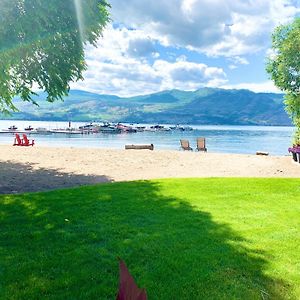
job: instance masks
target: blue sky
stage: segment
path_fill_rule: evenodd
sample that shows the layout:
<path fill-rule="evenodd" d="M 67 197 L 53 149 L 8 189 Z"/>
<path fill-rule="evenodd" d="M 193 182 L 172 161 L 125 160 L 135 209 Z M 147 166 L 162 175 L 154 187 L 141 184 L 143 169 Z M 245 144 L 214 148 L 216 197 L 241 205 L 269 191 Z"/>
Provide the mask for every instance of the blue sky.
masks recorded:
<path fill-rule="evenodd" d="M 84 73 L 85 81 L 73 84 L 72 88 L 84 89 L 92 92 L 128 96 L 150 93 L 168 89 L 194 90 L 205 86 L 225 88 L 245 88 L 258 92 L 274 92 L 278 91 L 269 79 L 265 71 L 265 65 L 266 57 L 270 54 L 271 34 L 276 26 L 292 21 L 300 12 L 300 0 L 159 0 L 110 0 L 112 22 L 106 29 L 96 48 L 86 46 L 86 57 L 89 69 Z"/>

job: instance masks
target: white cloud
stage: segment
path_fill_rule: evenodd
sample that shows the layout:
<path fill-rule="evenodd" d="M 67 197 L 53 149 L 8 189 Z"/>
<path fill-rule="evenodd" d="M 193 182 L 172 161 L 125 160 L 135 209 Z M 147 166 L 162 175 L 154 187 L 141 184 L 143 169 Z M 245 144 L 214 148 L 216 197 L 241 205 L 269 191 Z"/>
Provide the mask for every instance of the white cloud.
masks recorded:
<path fill-rule="evenodd" d="M 216 86 L 227 82 L 225 72 L 220 68 L 210 67 L 202 63 L 189 62 L 186 56 L 179 56 L 173 63 L 159 58 L 155 51 L 155 42 L 152 41 L 139 30 L 129 30 L 125 28 L 119 28 L 115 29 L 110 26 L 104 33 L 103 39 L 99 40 L 99 48 L 94 48 L 89 46 L 86 50 L 86 56 L 88 68 L 84 75 L 85 81 L 72 84 L 72 88 L 82 89 L 87 90 L 92 92 L 114 94 L 122 96 L 129 96 L 154 92 L 166 89 L 171 89 L 175 88 L 187 90 L 196 89 L 205 86 Z M 150 60 L 146 59 L 145 56 L 151 56 Z"/>
<path fill-rule="evenodd" d="M 232 64 L 230 64 L 229 67 L 229 69 L 233 70 L 238 68 L 236 65 Z"/>
<path fill-rule="evenodd" d="M 229 69 L 233 70 L 238 68 L 238 65 L 249 65 L 249 61 L 244 57 L 237 56 L 233 56 L 233 57 L 228 58 L 228 60 L 230 63 L 228 66 Z"/>
<path fill-rule="evenodd" d="M 153 38 L 158 40 L 165 45 L 169 45 L 185 47 L 206 53 L 208 55 L 216 56 L 220 55 L 228 57 L 243 55 L 256 52 L 266 48 L 270 40 L 270 35 L 276 25 L 290 21 L 300 10 L 295 4 L 294 0 L 225 0 L 161 0 L 158 2 L 155 0 L 149 0 L 146 2 L 139 0 L 111 0 L 112 7 L 113 19 L 123 23 L 127 26 L 140 29 Z"/>
<path fill-rule="evenodd" d="M 167 89 L 176 88 L 186 90 L 193 90 L 205 86 L 217 86 L 221 84 L 227 82 L 225 73 L 221 68 L 209 67 L 204 64 L 189 62 L 185 60 L 179 60 L 173 63 L 161 60 L 157 60 L 153 65 L 153 69 L 157 71 L 157 73 L 162 75 L 163 79 L 161 89 Z"/>
<path fill-rule="evenodd" d="M 249 63 L 249 62 L 245 57 L 235 56 L 229 59 L 231 61 L 235 64 L 248 65 Z"/>
<path fill-rule="evenodd" d="M 127 51 L 129 55 L 136 57 L 146 57 L 150 55 L 155 56 L 156 56 L 157 51 L 155 50 L 154 43 L 150 38 L 144 39 L 146 38 L 140 37 L 136 37 L 138 38 L 130 39 L 129 42 Z"/>
<path fill-rule="evenodd" d="M 211 67 L 202 62 L 191 62 L 189 50 L 197 51 L 210 56 L 225 56 L 229 69 L 234 69 L 241 65 L 248 65 L 247 55 L 255 53 L 261 50 L 269 53 L 270 35 L 276 25 L 290 21 L 300 10 L 293 0 L 172 0 L 149 1 L 133 0 L 110 0 L 112 7 L 112 18 L 120 27 L 116 28 L 111 26 L 105 30 L 103 38 L 98 41 L 98 48 L 87 47 L 86 54 L 88 69 L 84 75 L 86 81 L 73 84 L 71 88 L 78 88 L 100 93 L 115 94 L 125 96 L 150 93 L 166 89 L 176 88 L 186 90 L 196 89 L 205 86 L 221 87 L 246 88 L 257 91 L 276 91 L 275 86 L 271 82 L 259 83 L 242 83 L 238 85 L 229 85 L 227 77 L 222 68 Z"/>

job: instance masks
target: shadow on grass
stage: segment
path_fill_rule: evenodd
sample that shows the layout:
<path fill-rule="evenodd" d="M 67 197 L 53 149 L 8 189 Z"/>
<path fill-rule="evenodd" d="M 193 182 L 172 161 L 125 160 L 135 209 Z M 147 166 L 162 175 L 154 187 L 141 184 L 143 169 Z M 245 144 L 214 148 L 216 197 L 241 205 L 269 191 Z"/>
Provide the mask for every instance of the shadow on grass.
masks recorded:
<path fill-rule="evenodd" d="M 0 196 L 0 294 L 0 298 L 7 299 L 115 299 L 118 282 L 118 264 L 117 257 L 124 259 L 139 286 L 147 289 L 149 299 L 284 299 L 285 291 L 288 287 L 285 283 L 268 277 L 264 273 L 268 263 L 264 258 L 264 253 L 254 252 L 245 247 L 246 241 L 225 224 L 217 224 L 209 213 L 201 211 L 178 198 L 165 196 L 161 188 L 161 182 L 140 182 L 118 183 L 45 193 Z"/>
<path fill-rule="evenodd" d="M 9 162 L 0 162 L 0 194 L 12 194 L 28 192 L 45 191 L 83 185 L 88 185 L 103 182 L 109 182 L 113 180 L 106 176 L 80 175 L 72 173 L 66 173 L 55 169 L 35 168 L 35 164 L 30 163 L 26 164 L 17 163 L 8 161 Z"/>

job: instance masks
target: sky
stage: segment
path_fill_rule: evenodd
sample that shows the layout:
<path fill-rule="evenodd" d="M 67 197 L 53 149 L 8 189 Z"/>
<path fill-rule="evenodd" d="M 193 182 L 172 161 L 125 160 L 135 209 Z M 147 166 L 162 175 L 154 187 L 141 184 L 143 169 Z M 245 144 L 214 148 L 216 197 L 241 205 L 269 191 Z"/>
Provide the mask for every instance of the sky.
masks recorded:
<path fill-rule="evenodd" d="M 278 92 L 265 71 L 266 58 L 271 52 L 271 34 L 276 26 L 290 22 L 296 17 L 300 15 L 300 0 L 146 0 L 110 0 L 111 7 L 110 11 L 112 21 L 106 28 L 98 42 L 97 48 L 87 45 L 85 52 L 88 68 L 84 75 L 85 80 L 72 84 L 71 88 L 84 90 L 101 94 L 110 94 L 122 96 L 132 96 L 152 93 L 170 89 L 195 90 L 204 87 L 247 89 L 257 92 Z"/>

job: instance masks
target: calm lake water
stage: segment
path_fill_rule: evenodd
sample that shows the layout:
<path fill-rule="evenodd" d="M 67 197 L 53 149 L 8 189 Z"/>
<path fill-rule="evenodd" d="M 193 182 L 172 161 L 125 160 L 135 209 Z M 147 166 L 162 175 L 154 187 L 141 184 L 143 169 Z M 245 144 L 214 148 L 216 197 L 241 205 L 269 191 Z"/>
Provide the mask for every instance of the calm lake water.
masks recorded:
<path fill-rule="evenodd" d="M 212 126 L 195 126 L 193 131 L 185 132 L 176 131 L 166 132 L 145 132 L 117 134 L 108 134 L 72 135 L 56 134 L 46 135 L 33 135 L 37 145 L 54 147 L 58 146 L 63 147 L 76 147 L 107 148 L 124 149 L 124 144 L 154 144 L 155 149 L 162 149 L 179 150 L 180 144 L 179 139 L 190 139 L 191 147 L 195 148 L 197 137 L 205 137 L 207 142 L 207 147 L 209 152 L 237 153 L 252 154 L 259 150 L 268 152 L 274 155 L 288 155 L 287 150 L 291 143 L 293 131 L 293 127 L 265 126 L 222 126 L 218 125 Z M 68 126 L 68 122 L 52 122 L 30 121 L 14 121 L 0 120 L 0 129 L 7 129 L 10 125 L 15 125 L 21 130 L 30 125 L 35 128 L 38 127 L 44 127 L 48 129 L 65 128 Z M 0 134 L 0 144 L 12 144 L 14 136 L 10 133 Z M 73 122 L 71 127 L 77 127 L 86 123 Z"/>

